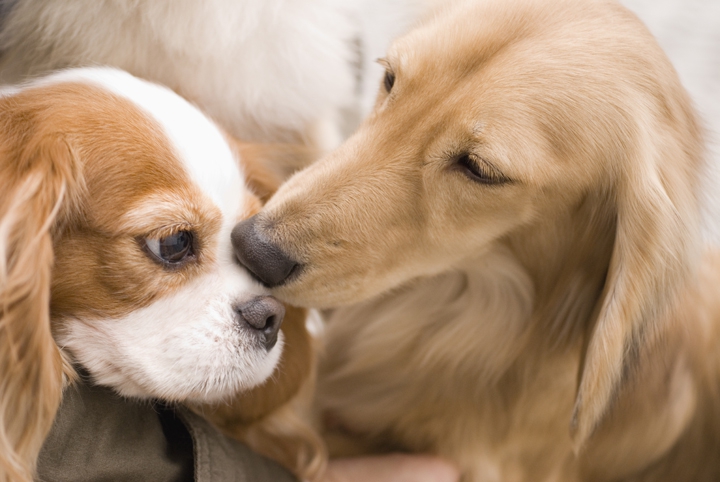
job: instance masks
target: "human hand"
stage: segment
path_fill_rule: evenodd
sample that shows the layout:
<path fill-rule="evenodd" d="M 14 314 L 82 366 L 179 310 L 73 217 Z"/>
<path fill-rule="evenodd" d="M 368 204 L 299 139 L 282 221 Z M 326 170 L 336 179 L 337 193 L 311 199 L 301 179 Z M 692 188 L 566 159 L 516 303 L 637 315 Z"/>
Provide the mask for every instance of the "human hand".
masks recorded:
<path fill-rule="evenodd" d="M 447 461 L 438 457 L 427 455 L 390 454 L 386 455 L 335 459 L 329 462 L 328 468 L 322 482 L 458 482 L 460 477 L 459 471 Z"/>

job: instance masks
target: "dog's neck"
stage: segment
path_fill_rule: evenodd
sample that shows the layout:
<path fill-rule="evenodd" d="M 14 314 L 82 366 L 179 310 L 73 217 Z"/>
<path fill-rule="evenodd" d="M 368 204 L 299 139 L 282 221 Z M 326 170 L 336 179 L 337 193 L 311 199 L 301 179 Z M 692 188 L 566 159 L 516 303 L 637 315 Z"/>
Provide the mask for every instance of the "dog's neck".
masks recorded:
<path fill-rule="evenodd" d="M 567 345 L 582 337 L 592 320 L 594 310 L 601 294 L 608 270 L 614 242 L 616 216 L 611 202 L 604 196 L 593 195 L 586 197 L 572 208 L 564 211 L 554 210 L 554 216 L 541 216 L 541 221 L 514 234 L 506 240 L 510 249 L 533 281 L 535 292 L 532 327 L 538 332 L 536 338 L 544 339 L 552 347 Z"/>

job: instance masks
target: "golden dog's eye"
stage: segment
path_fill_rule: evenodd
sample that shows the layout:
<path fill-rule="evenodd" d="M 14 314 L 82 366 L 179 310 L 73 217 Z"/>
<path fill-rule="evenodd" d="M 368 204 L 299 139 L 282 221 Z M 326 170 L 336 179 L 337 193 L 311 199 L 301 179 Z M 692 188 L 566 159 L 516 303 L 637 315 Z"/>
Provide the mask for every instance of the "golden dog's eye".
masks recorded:
<path fill-rule="evenodd" d="M 166 265 L 177 265 L 186 261 L 194 257 L 193 240 L 193 233 L 189 231 L 179 231 L 171 235 L 161 238 L 145 238 L 144 243 L 146 251 L 157 261 Z"/>
<path fill-rule="evenodd" d="M 383 80 L 384 87 L 387 93 L 391 93 L 390 92 L 395 82 L 395 75 L 392 71 L 387 70 L 385 74 L 384 81 Z"/>
<path fill-rule="evenodd" d="M 509 179 L 507 178 L 493 166 L 483 160 L 477 160 L 468 154 L 464 154 L 456 158 L 457 165 L 463 173 L 473 181 L 489 185 L 508 183 Z"/>

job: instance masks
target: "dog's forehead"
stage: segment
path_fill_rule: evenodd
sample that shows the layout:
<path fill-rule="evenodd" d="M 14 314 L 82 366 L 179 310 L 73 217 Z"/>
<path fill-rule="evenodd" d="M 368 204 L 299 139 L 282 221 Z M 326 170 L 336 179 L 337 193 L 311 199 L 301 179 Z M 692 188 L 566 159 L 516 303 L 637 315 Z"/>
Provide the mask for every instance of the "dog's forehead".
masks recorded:
<path fill-rule="evenodd" d="M 120 70 L 103 68 L 70 69 L 51 76 L 41 82 L 47 85 L 64 82 L 83 83 L 94 85 L 131 102 L 133 106 L 152 119 L 167 138 L 176 158 L 180 161 L 193 183 L 226 214 L 235 213 L 240 207 L 244 181 L 242 173 L 225 138 L 216 125 L 191 104 L 167 88 L 139 79 Z"/>
<path fill-rule="evenodd" d="M 535 47 L 533 55 L 552 55 L 542 44 L 561 35 L 573 34 L 566 24 L 576 20 L 578 16 L 591 16 L 581 2 L 570 0 L 558 0 L 552 3 L 541 0 L 517 0 L 513 1 L 489 0 L 481 2 L 465 0 L 456 2 L 449 2 L 436 10 L 434 15 L 426 17 L 418 26 L 394 41 L 389 53 L 413 75 L 427 75 L 427 68 L 436 69 L 457 78 L 463 78 L 473 73 L 499 54 L 505 55 L 519 44 L 524 44 L 523 48 Z M 521 70 L 524 59 L 520 59 L 515 66 Z M 559 35 L 549 35 L 548 31 Z"/>

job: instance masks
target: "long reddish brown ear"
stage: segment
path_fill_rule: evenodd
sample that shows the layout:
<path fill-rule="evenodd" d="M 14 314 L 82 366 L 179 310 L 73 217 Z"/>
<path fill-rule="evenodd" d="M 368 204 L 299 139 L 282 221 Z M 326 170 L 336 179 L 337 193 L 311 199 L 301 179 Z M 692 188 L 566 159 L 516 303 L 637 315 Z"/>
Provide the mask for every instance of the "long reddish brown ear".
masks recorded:
<path fill-rule="evenodd" d="M 315 161 L 320 156 L 318 151 L 303 145 L 295 144 L 256 144 L 242 142 L 226 135 L 237 157 L 249 185 L 262 201 L 266 202 L 270 197 L 291 174 Z"/>
<path fill-rule="evenodd" d="M 576 447 L 581 447 L 605 414 L 618 393 L 622 380 L 636 368 L 638 351 L 661 330 L 662 314 L 671 308 L 678 291 L 684 287 L 690 274 L 695 271 L 701 250 L 698 199 L 699 185 L 697 177 L 703 155 L 699 129 L 689 108 L 685 106 L 675 117 L 675 125 L 653 118 L 654 123 L 638 126 L 638 140 L 633 149 L 628 146 L 626 162 L 616 182 L 617 224 L 615 242 L 608 272 L 595 323 L 589 332 L 572 424 L 572 429 Z"/>
<path fill-rule="evenodd" d="M 61 354 L 51 335 L 49 308 L 53 245 L 51 237 L 57 216 L 64 214 L 65 207 L 76 190 L 79 168 L 67 144 L 61 139 L 42 132 L 42 128 L 34 120 L 31 112 L 22 110 L 22 105 L 7 97 L 0 100 L 0 481 L 31 481 L 39 451 L 60 404 L 63 385 L 63 364 Z"/>
<path fill-rule="evenodd" d="M 271 377 L 263 384 L 249 391 L 238 394 L 234 399 L 219 405 L 193 407 L 197 411 L 230 436 L 243 440 L 254 450 L 279 462 L 291 470 L 300 478 L 313 479 L 323 469 L 326 455 L 321 441 L 316 433 L 298 413 L 304 410 L 303 402 L 309 402 L 312 395 L 312 385 L 314 381 L 315 355 L 316 349 L 306 327 L 307 310 L 288 306 L 281 330 L 284 336 L 283 352 L 278 366 Z"/>

